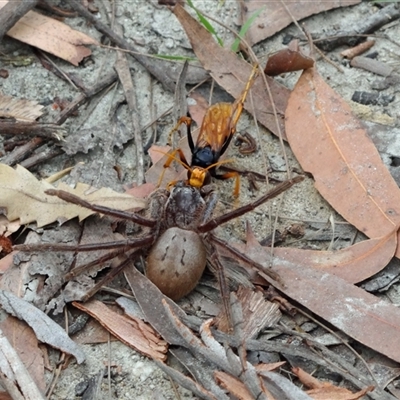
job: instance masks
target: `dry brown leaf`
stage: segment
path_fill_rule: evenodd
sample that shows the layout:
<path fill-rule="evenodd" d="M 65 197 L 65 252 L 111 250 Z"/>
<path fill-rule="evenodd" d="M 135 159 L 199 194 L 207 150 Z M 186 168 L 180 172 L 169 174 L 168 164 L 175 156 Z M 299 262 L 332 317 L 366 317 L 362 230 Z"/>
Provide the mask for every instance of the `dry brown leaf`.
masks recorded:
<path fill-rule="evenodd" d="M 384 237 L 398 228 L 400 221 L 400 191 L 396 183 L 383 163 L 376 148 L 358 119 L 352 114 L 350 106 L 326 84 L 314 68 L 303 72 L 290 97 L 286 115 L 286 131 L 292 149 L 303 168 L 314 175 L 316 187 L 323 197 L 347 220 L 370 238 Z M 400 255 L 399 247 L 395 255 Z"/>
<path fill-rule="evenodd" d="M 293 22 L 291 15 L 298 21 L 309 16 L 332 9 L 339 7 L 352 5 L 360 3 L 360 0 L 341 0 L 317 2 L 304 0 L 293 2 L 285 2 L 285 4 L 277 2 L 273 2 L 266 0 L 250 0 L 246 2 L 244 20 L 248 19 L 256 12 L 261 9 L 263 10 L 250 27 L 246 36 L 246 40 L 252 45 L 267 38 L 280 31 Z"/>
<path fill-rule="evenodd" d="M 39 346 L 38 341 L 32 329 L 28 328 L 25 323 L 11 316 L 7 316 L 0 324 L 0 329 L 7 338 L 12 346 L 18 354 L 20 358 L 38 387 L 44 394 L 46 386 L 44 376 L 44 365 L 43 354 Z"/>
<path fill-rule="evenodd" d="M 85 355 L 81 349 L 70 339 L 65 331 L 55 322 L 43 312 L 28 302 L 4 290 L 0 290 L 0 303 L 3 309 L 8 313 L 27 323 L 33 330 L 36 336 L 42 343 L 46 343 L 55 348 L 74 356 L 79 364 L 85 361 Z"/>
<path fill-rule="evenodd" d="M 264 70 L 267 75 L 271 76 L 275 76 L 283 73 L 297 71 L 313 67 L 314 63 L 313 59 L 304 55 L 298 50 L 294 50 L 287 48 L 274 53 L 268 59 L 267 64 Z"/>
<path fill-rule="evenodd" d="M 61 22 L 33 11 L 30 11 L 20 19 L 7 33 L 8 36 L 50 53 L 63 59 L 77 66 L 81 60 L 91 54 L 90 50 L 83 45 L 98 45 L 99 43 L 94 39 L 82 33 L 71 28 L 67 25 Z M 0 1 L 0 11 L 3 6 L 9 1 Z"/>
<path fill-rule="evenodd" d="M 283 284 L 278 288 L 289 297 L 338 328 L 352 338 L 400 363 L 400 348 L 393 339 L 400 334 L 400 310 L 395 306 L 368 293 L 362 289 L 328 273 L 305 266 L 298 266 L 280 259 L 273 259 L 272 271 L 278 274 Z M 263 267 L 258 270 L 262 277 L 269 281 L 268 272 L 270 268 L 270 251 L 257 244 L 247 247 L 241 244 L 236 244 L 235 247 L 253 263 Z M 226 248 L 214 243 L 220 253 L 225 254 Z"/>
<path fill-rule="evenodd" d="M 167 153 L 171 150 L 171 147 L 167 145 L 166 146 L 152 145 L 149 150 L 148 152 L 152 162 L 154 164 L 158 163 L 165 155 Z"/>
<path fill-rule="evenodd" d="M 372 276 L 383 269 L 389 262 L 393 256 L 397 246 L 397 235 L 393 233 L 383 238 L 373 239 L 363 241 L 343 249 L 334 251 L 325 251 L 278 247 L 274 248 L 272 253 L 270 248 L 265 247 L 274 257 L 271 263 L 279 262 L 286 263 L 290 263 L 298 268 L 305 267 L 311 267 L 337 276 L 345 280 L 350 283 L 358 283 Z M 252 246 L 258 243 L 248 228 L 247 237 L 247 246 Z"/>
<path fill-rule="evenodd" d="M 332 385 L 325 387 L 319 388 L 306 391 L 307 394 L 314 400 L 355 400 L 362 399 L 369 392 L 373 390 L 373 387 L 368 387 L 360 391 L 353 393 L 347 389 L 338 387 Z"/>
<path fill-rule="evenodd" d="M 73 302 L 72 304 L 79 309 L 87 313 L 100 322 L 100 324 L 104 327 L 111 333 L 128 346 L 151 358 L 163 361 L 166 360 L 166 353 L 168 349 L 167 343 L 159 337 L 152 327 L 141 320 L 136 318 L 131 318 L 116 313 L 99 301 L 95 300 L 91 300 L 84 304 Z"/>
<path fill-rule="evenodd" d="M 41 105 L 38 102 L 25 99 L 22 99 L 10 96 L 4 95 L 0 92 L 0 118 L 13 118 L 19 121 L 32 122 L 39 118 L 43 114 L 41 110 L 45 107 Z"/>
<path fill-rule="evenodd" d="M 11 221 L 18 219 L 21 225 L 36 221 L 39 227 L 53 222 L 59 220 L 65 221 L 77 217 L 82 220 L 94 213 L 90 210 L 65 202 L 57 197 L 46 195 L 44 191 L 55 187 L 45 181 L 39 181 L 27 170 L 20 166 L 15 169 L 0 163 L 0 181 L 2 185 L 0 195 L 0 207 L 6 208 L 6 212 L 7 218 Z M 146 202 L 126 194 L 119 193 L 107 188 L 95 189 L 86 184 L 80 183 L 73 189 L 65 184 L 61 183 L 57 188 L 74 194 L 92 203 L 100 205 L 107 206 L 121 210 L 140 210 L 146 206 Z"/>
<path fill-rule="evenodd" d="M 294 367 L 296 368 L 292 368 L 292 372 L 297 376 L 304 385 L 312 389 L 305 392 L 315 400 L 357 400 L 362 398 L 366 394 L 374 389 L 373 387 L 368 387 L 356 393 L 352 393 L 352 392 L 345 388 L 335 386 L 328 382 L 322 382 L 312 376 L 300 368 Z"/>
<path fill-rule="evenodd" d="M 210 73 L 217 83 L 235 98 L 239 97 L 252 71 L 252 66 L 241 59 L 234 53 L 229 50 L 223 48 L 217 44 L 211 34 L 184 9 L 181 5 L 177 4 L 174 9 L 174 13 L 183 27 L 191 43 L 193 50 L 205 69 L 210 71 Z M 275 134 L 279 134 L 271 104 L 270 99 L 266 90 L 262 77 L 258 77 L 251 89 L 251 95 L 253 98 L 255 116 L 259 122 L 270 130 Z M 282 134 L 284 135 L 284 114 L 287 104 L 289 94 L 289 90 L 275 81 L 271 78 L 267 77 L 270 88 L 275 104 Z M 245 104 L 245 108 L 253 113 L 253 108 L 249 98 Z"/>
<path fill-rule="evenodd" d="M 242 381 L 235 377 L 222 371 L 215 371 L 214 376 L 218 384 L 228 391 L 238 399 L 243 400 L 252 399 L 253 397 Z"/>
<path fill-rule="evenodd" d="M 169 306 L 173 308 L 174 313 L 181 319 L 185 314 L 172 300 L 163 295 L 159 289 L 144 275 L 137 270 L 133 265 L 129 265 L 124 270 L 124 275 L 134 294 L 135 298 L 143 313 L 147 322 L 170 344 L 175 345 L 185 346 L 186 343 L 173 325 L 166 312 L 163 302 L 164 301 L 168 302 Z"/>
<path fill-rule="evenodd" d="M 282 362 L 268 363 L 269 364 L 262 363 L 255 365 L 256 372 L 259 373 L 261 376 L 263 372 L 268 372 L 276 370 L 282 366 L 286 364 L 286 361 L 280 361 Z"/>

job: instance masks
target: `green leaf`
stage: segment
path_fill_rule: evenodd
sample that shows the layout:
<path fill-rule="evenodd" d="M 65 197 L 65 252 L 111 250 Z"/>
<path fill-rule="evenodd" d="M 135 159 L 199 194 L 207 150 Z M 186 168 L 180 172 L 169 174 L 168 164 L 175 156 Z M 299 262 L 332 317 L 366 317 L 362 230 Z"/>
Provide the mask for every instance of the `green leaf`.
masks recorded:
<path fill-rule="evenodd" d="M 223 41 L 219 38 L 217 33 L 216 31 L 211 24 L 204 16 L 193 4 L 192 0 L 187 0 L 188 5 L 195 11 L 199 19 L 199 20 L 208 31 L 213 35 L 214 35 L 218 42 L 221 47 L 223 47 Z"/>
<path fill-rule="evenodd" d="M 263 7 L 258 10 L 254 12 L 242 26 L 238 35 L 238 36 L 234 42 L 231 47 L 232 52 L 236 52 L 239 50 L 239 46 L 242 39 L 245 35 L 254 21 L 260 14 L 265 8 L 266 7 Z"/>
<path fill-rule="evenodd" d="M 153 57 L 169 60 L 184 61 L 197 61 L 197 58 L 192 57 L 178 56 L 170 55 L 154 54 Z"/>

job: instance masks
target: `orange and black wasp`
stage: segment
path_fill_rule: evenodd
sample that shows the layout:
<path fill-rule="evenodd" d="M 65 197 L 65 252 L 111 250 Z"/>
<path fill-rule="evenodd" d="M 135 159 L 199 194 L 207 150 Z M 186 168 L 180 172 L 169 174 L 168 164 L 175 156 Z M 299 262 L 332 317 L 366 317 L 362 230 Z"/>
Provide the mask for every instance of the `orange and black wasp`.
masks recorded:
<path fill-rule="evenodd" d="M 247 95 L 257 75 L 257 65 L 255 65 L 244 89 L 240 97 L 233 103 L 221 102 L 210 106 L 207 110 L 202 122 L 199 135 L 196 142 L 194 142 L 191 130 L 192 120 L 190 117 L 181 117 L 172 132 L 176 131 L 182 123 L 187 126 L 187 134 L 188 142 L 192 157 L 190 167 L 183 152 L 180 148 L 173 151 L 164 166 L 167 169 L 178 153 L 181 162 L 188 171 L 188 178 L 187 183 L 193 187 L 200 188 L 211 183 L 211 177 L 218 179 L 236 178 L 234 195 L 238 197 L 240 186 L 240 180 L 238 171 L 231 171 L 221 174 L 217 173 L 217 167 L 225 161 L 220 161 L 220 157 L 225 153 L 236 131 L 236 126 L 241 115 Z"/>

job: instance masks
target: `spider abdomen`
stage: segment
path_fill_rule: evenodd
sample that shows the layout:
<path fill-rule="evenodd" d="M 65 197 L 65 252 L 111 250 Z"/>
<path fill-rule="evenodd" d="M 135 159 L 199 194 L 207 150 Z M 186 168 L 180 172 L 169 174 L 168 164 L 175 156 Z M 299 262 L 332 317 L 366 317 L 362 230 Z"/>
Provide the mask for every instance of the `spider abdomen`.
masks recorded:
<path fill-rule="evenodd" d="M 147 260 L 146 275 L 161 291 L 164 294 L 173 300 L 178 300 L 194 289 L 202 275 L 206 265 L 206 249 L 200 236 L 195 232 L 173 227 L 165 231 L 157 240 L 150 251 Z"/>

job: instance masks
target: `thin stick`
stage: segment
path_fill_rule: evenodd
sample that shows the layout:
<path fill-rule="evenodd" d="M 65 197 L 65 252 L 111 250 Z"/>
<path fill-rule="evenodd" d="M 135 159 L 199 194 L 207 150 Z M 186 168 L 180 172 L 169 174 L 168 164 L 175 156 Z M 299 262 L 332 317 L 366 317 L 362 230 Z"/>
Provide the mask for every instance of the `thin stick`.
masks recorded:
<path fill-rule="evenodd" d="M 143 143 L 139 121 L 139 114 L 137 108 L 137 102 L 133 82 L 126 56 L 121 52 L 117 52 L 117 61 L 115 64 L 115 68 L 117 72 L 124 91 L 127 102 L 129 108 L 132 121 L 132 126 L 134 135 L 136 152 L 136 168 L 137 184 L 139 185 L 145 182 L 144 168 Z"/>
<path fill-rule="evenodd" d="M 10 153 L 2 159 L 2 163 L 6 164 L 11 166 L 18 163 L 22 160 L 23 160 L 26 155 L 30 153 L 34 150 L 40 145 L 42 144 L 44 139 L 39 137 L 35 137 L 30 140 L 30 141 L 23 145 L 16 148 Z"/>
<path fill-rule="evenodd" d="M 7 119 L 3 120 L 0 120 L 0 135 L 18 135 L 22 134 L 32 136 L 36 136 L 58 140 L 59 141 L 63 139 L 63 134 L 66 132 L 65 129 L 56 124 L 46 123 L 39 123 L 35 121 L 31 122 L 20 121 L 14 120 Z"/>

